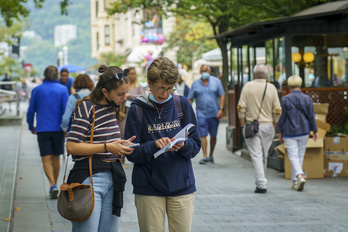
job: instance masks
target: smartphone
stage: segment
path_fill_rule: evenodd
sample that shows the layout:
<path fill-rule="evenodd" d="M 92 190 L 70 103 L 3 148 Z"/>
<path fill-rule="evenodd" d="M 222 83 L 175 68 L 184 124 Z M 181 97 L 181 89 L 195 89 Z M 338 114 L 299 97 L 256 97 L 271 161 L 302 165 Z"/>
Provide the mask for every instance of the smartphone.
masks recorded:
<path fill-rule="evenodd" d="M 135 143 L 133 144 L 127 147 L 132 148 L 139 146 L 141 145 L 139 143 Z"/>

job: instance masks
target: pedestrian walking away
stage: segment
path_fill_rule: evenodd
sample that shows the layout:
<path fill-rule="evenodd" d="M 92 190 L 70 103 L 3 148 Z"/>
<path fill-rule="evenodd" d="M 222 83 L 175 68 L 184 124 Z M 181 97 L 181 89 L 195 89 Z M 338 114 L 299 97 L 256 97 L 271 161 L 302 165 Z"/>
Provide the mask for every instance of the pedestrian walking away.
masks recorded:
<path fill-rule="evenodd" d="M 257 64 L 254 68 L 254 80 L 246 83 L 242 89 L 237 107 L 238 115 L 244 138 L 254 166 L 254 172 L 256 188 L 255 193 L 267 193 L 267 180 L 265 174 L 267 166 L 267 161 L 269 149 L 273 141 L 275 133 L 275 129 L 281 113 L 281 109 L 277 90 L 275 86 L 267 83 L 267 66 L 263 64 Z M 255 135 L 249 138 L 246 137 L 246 124 L 252 124 Z"/>
<path fill-rule="evenodd" d="M 200 69 L 201 77 L 200 79 L 194 81 L 189 92 L 188 98 L 191 104 L 192 104 L 195 98 L 196 102 L 196 110 L 200 136 L 201 136 L 203 159 L 199 161 L 200 164 L 204 164 L 208 162 L 214 163 L 214 157 L 213 155 L 216 143 L 217 132 L 219 123 L 219 119 L 223 116 L 224 107 L 225 95 L 221 81 L 217 77 L 210 75 L 211 71 L 209 66 L 203 64 Z M 208 155 L 208 149 L 207 151 L 208 143 L 207 139 L 208 133 L 210 136 L 210 147 L 209 158 Z"/>
<path fill-rule="evenodd" d="M 283 97 L 281 101 L 282 113 L 277 126 L 277 132 L 279 132 L 279 141 L 285 143 L 290 162 L 292 167 L 291 172 L 291 178 L 293 182 L 291 188 L 298 191 L 303 191 L 306 182 L 303 176 L 304 174 L 303 169 L 302 171 L 303 162 L 310 131 L 314 131 L 313 137 L 314 143 L 318 138 L 318 129 L 316 123 L 312 99 L 308 96 L 301 92 L 300 88 L 302 84 L 302 78 L 298 76 L 290 76 L 287 82 L 291 93 Z"/>
<path fill-rule="evenodd" d="M 93 82 L 87 74 L 79 74 L 75 79 L 73 86 L 77 93 L 73 94 L 69 96 L 65 111 L 63 116 L 62 121 L 61 127 L 64 132 L 68 132 L 70 129 L 72 116 L 75 109 L 75 107 L 77 100 L 89 95 L 91 91 L 94 87 L 94 83 Z"/>
<path fill-rule="evenodd" d="M 167 215 L 169 231 L 191 232 L 194 204 L 195 180 L 191 161 L 199 152 L 201 145 L 195 114 L 187 98 L 182 96 L 174 95 L 174 86 L 179 76 L 177 67 L 173 61 L 165 57 L 161 57 L 154 60 L 149 67 L 147 73 L 147 80 L 151 91 L 139 97 L 133 101 L 128 112 L 125 134 L 126 139 L 136 135 L 134 142 L 140 144 L 130 155 L 126 155 L 127 159 L 134 163 L 132 178 L 133 192 L 135 196 L 135 204 L 137 211 L 139 228 L 141 232 L 160 231 L 165 232 L 165 219 Z M 154 154 L 169 144 L 177 133 L 183 128 L 190 123 L 194 125 L 189 131 L 187 139 L 183 142 L 175 144 L 172 148 L 155 158 Z"/>
<path fill-rule="evenodd" d="M 57 187 L 57 180 L 59 175 L 60 165 L 59 155 L 64 154 L 64 133 L 61 128 L 62 116 L 64 112 L 68 98 L 68 93 L 67 88 L 58 83 L 58 69 L 54 66 L 48 66 L 44 72 L 44 79 L 42 84 L 34 88 L 32 91 L 29 107 L 27 113 L 27 122 L 30 130 L 33 134 L 37 134 L 37 138 L 44 170 L 50 185 L 49 195 L 53 199 L 57 198 L 59 191 Z M 36 127 L 34 124 L 34 117 L 36 113 Z"/>
<path fill-rule="evenodd" d="M 122 154 L 130 154 L 134 149 L 129 147 L 134 137 L 127 140 L 121 140 L 120 130 L 118 125 L 119 113 L 119 107 L 126 99 L 126 95 L 129 89 L 128 70 L 123 70 L 116 66 L 107 67 L 103 65 L 97 70 L 101 74 L 97 85 L 92 91 L 90 95 L 77 101 L 78 106 L 74 113 L 74 118 L 67 141 L 67 152 L 71 154 L 75 163 L 68 177 L 68 184 L 75 183 L 79 183 L 91 185 L 91 180 L 89 172 L 89 161 L 88 157 L 92 155 L 93 186 L 95 199 L 93 212 L 87 220 L 80 222 L 72 222 L 72 232 L 101 232 L 118 231 L 121 212 L 123 205 L 123 193 L 126 180 L 125 173 L 121 164 L 120 159 Z M 93 107 L 95 112 L 93 143 L 88 143 L 93 121 Z"/>

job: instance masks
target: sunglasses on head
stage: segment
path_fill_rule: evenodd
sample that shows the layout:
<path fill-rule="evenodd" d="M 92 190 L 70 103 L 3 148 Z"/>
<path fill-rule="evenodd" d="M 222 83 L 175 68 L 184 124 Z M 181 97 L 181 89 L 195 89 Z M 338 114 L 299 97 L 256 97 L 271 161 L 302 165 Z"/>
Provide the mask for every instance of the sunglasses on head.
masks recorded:
<path fill-rule="evenodd" d="M 130 70 L 126 69 L 122 72 L 118 73 L 116 73 L 114 77 L 110 79 L 105 82 L 104 86 L 109 82 L 113 80 L 119 80 L 124 77 L 127 77 L 129 73 L 129 71 Z"/>

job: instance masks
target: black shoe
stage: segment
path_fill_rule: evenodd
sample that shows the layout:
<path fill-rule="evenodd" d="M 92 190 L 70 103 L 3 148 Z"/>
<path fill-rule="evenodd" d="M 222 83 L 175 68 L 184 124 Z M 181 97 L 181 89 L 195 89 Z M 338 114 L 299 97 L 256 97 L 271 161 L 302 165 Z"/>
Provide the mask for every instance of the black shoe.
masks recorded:
<path fill-rule="evenodd" d="M 267 189 L 263 189 L 256 187 L 255 193 L 266 193 L 267 191 Z"/>

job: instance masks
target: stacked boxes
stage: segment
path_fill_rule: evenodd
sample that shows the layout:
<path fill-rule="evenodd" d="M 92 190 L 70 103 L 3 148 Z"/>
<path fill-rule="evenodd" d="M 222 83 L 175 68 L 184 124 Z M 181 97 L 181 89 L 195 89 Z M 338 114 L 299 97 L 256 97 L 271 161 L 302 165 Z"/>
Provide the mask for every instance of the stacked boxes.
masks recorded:
<path fill-rule="evenodd" d="M 329 137 L 325 137 L 325 150 L 324 171 L 324 175 L 327 176 L 348 176 L 348 136 L 346 135 L 335 135 L 337 136 Z"/>
<path fill-rule="evenodd" d="M 323 121 L 321 122 L 326 122 L 326 117 L 328 112 L 329 106 L 329 104 L 327 103 L 313 103 L 314 112 L 316 117 L 316 120 Z"/>

